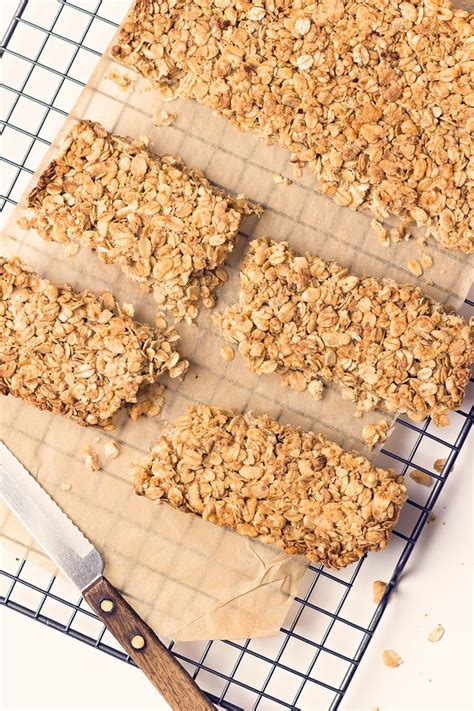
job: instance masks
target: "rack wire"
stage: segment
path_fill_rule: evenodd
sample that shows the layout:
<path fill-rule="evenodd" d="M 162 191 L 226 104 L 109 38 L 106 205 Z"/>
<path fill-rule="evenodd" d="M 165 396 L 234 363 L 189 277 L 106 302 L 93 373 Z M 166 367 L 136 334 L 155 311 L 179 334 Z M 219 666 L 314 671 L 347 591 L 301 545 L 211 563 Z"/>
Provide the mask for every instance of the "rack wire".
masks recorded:
<path fill-rule="evenodd" d="M 393 433 L 379 455 L 379 463 L 405 474 L 412 465 L 432 477 L 434 485 L 426 491 L 426 498 L 417 490 L 409 491 L 410 496 L 392 540 L 389 581 L 385 595 L 377 607 L 361 604 L 360 591 L 368 598 L 362 580 L 371 580 L 369 559 L 365 558 L 344 571 L 335 572 L 311 564 L 301 586 L 302 594 L 296 597 L 286 626 L 282 627 L 278 636 L 269 639 L 238 641 L 228 640 L 197 643 L 168 643 L 169 649 L 188 670 L 215 704 L 229 711 L 280 709 L 338 708 L 373 636 L 393 591 L 452 470 L 474 420 L 474 407 L 466 404 L 453 415 L 451 429 L 440 432 L 428 419 L 421 426 L 398 418 Z M 50 12 L 44 12 L 45 4 L 21 0 L 8 25 L 0 47 L 0 55 L 7 64 L 2 84 L 2 114 L 0 132 L 3 138 L 0 211 L 4 217 L 16 204 L 32 174 L 38 161 L 49 145 L 85 83 L 93 66 L 107 46 L 121 19 L 126 4 L 103 0 L 58 0 Z M 0 572 L 0 603 L 6 606 L 130 664 L 131 660 L 81 598 L 61 580 L 39 571 L 27 560 L 11 559 Z M 35 80 L 35 75 L 47 76 L 51 92 L 46 95 Z M 447 460 L 441 472 L 434 470 L 432 462 L 435 457 Z M 474 387 L 471 379 L 465 403 L 474 401 Z M 474 301 L 466 300 L 464 308 L 469 314 L 474 313 Z"/>

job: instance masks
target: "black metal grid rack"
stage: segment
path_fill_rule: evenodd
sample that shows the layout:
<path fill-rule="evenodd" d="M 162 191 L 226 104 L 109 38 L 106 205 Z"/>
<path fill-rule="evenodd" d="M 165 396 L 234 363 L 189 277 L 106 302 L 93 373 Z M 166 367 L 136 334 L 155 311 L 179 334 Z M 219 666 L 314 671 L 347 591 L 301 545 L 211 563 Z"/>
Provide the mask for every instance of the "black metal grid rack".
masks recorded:
<path fill-rule="evenodd" d="M 286 626 L 269 644 L 265 640 L 227 641 L 185 644 L 169 641 L 168 647 L 197 680 L 213 702 L 230 711 L 241 709 L 308 709 L 318 691 L 318 708 L 337 709 L 361 661 L 382 616 L 388 601 L 454 465 L 474 420 L 474 407 L 466 406 L 453 415 L 454 422 L 448 433 L 435 429 L 429 419 L 419 426 L 398 418 L 395 431 L 380 454 L 381 463 L 405 474 L 412 465 L 430 475 L 434 481 L 424 501 L 411 495 L 393 538 L 398 545 L 390 571 L 391 578 L 384 598 L 363 622 L 351 613 L 349 600 L 360 583 L 367 559 L 360 561 L 345 572 L 336 573 L 311 565 L 302 585 L 303 594 L 296 598 Z M 118 24 L 124 5 L 108 0 L 57 0 L 53 15 L 48 21 L 30 19 L 28 0 L 20 0 L 0 46 L 0 56 L 18 62 L 11 85 L 6 71 L 0 88 L 4 98 L 0 131 L 6 144 L 9 135 L 21 139 L 20 155 L 1 155 L 3 184 L 0 195 L 0 211 L 5 212 L 15 205 L 34 171 L 38 158 L 47 148 L 83 86 L 93 65 L 102 54 Z M 0 571 L 2 604 L 131 664 L 132 660 L 119 646 L 87 606 L 53 576 L 35 580 L 29 561 L 18 560 L 8 569 Z M 37 72 L 46 72 L 53 90 L 48 97 L 35 92 L 33 78 Z M 61 43 L 64 48 L 62 66 L 53 66 L 47 61 L 51 43 Z M 20 30 L 30 32 L 32 40 L 27 49 L 14 41 Z M 447 459 L 442 472 L 435 471 L 427 456 Z M 355 640 L 345 651 L 341 651 L 340 639 L 350 636 Z M 307 616 L 317 623 L 318 635 L 308 632 Z M 474 387 L 471 381 L 466 402 L 473 402 Z M 335 675 L 330 664 L 320 662 L 323 658 L 337 664 L 338 671 Z M 464 309 L 473 311 L 474 302 L 466 300 Z M 260 679 L 255 682 L 255 668 L 260 666 Z M 297 644 L 298 654 L 288 654 Z M 28 112 L 28 125 L 22 121 Z"/>

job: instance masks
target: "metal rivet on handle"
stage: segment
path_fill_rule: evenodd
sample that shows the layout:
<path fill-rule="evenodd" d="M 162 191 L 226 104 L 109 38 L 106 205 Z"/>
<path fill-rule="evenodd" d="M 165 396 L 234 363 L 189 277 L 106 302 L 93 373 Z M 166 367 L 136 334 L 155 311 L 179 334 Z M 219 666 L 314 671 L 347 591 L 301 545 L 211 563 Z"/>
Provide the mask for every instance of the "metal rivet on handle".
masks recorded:
<path fill-rule="evenodd" d="M 108 613 L 112 612 L 114 608 L 114 604 L 112 600 L 108 599 L 103 599 L 100 603 L 100 607 L 102 611 Z"/>
<path fill-rule="evenodd" d="M 131 639 L 131 644 L 134 649 L 139 650 L 143 649 L 145 646 L 145 640 L 142 636 L 137 634 L 138 635 L 134 635 Z"/>

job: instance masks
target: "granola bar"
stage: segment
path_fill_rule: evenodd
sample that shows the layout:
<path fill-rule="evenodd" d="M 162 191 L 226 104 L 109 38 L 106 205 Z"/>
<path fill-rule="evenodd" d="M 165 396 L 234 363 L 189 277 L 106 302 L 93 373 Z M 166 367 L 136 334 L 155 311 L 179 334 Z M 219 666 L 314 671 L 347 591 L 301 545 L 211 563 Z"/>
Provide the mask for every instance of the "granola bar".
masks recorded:
<path fill-rule="evenodd" d="M 180 418 L 164 432 L 148 457 L 141 465 L 134 466 L 135 491 L 153 500 L 164 501 L 175 507 L 269 544 L 275 544 L 288 554 L 305 554 L 309 560 L 335 568 L 341 568 L 355 561 L 367 551 L 384 549 L 406 498 L 406 489 L 402 477 L 373 465 L 357 452 L 347 452 L 324 436 L 279 423 L 269 417 L 200 405 L 190 407 L 188 415 Z"/>
<path fill-rule="evenodd" d="M 473 329 L 462 318 L 424 295 L 418 287 L 370 277 L 360 278 L 334 262 L 325 261 L 315 256 L 298 256 L 283 242 L 279 243 L 266 239 L 258 239 L 251 242 L 241 268 L 241 286 L 239 302 L 226 309 L 219 320 L 225 336 L 237 343 L 250 368 L 257 373 L 278 372 L 289 387 L 301 392 L 319 380 L 336 382 L 341 387 L 343 399 L 357 401 L 357 414 L 380 407 L 389 412 L 407 413 L 413 421 L 420 422 L 430 414 L 437 425 L 449 425 L 448 411 L 460 407 L 470 375 L 470 364 L 474 361 Z"/>
<path fill-rule="evenodd" d="M 424 226 L 444 247 L 469 253 L 474 250 L 472 198 L 473 180 L 467 166 L 474 147 L 472 56 L 470 49 L 474 27 L 474 14 L 452 7 L 450 0 L 395 0 L 369 3 L 365 0 L 304 0 L 289 3 L 208 0 L 192 3 L 182 0 L 136 0 L 111 51 L 115 58 L 144 75 L 167 96 L 174 94 L 191 98 L 227 117 L 233 123 L 291 151 L 295 165 L 309 164 L 318 180 L 318 189 L 340 205 L 370 209 L 380 220 L 393 214 Z"/>
<path fill-rule="evenodd" d="M 173 378 L 184 375 L 189 363 L 180 357 L 173 344 L 180 336 L 171 328 L 158 329 L 135 321 L 116 304 L 111 294 L 106 292 L 100 296 L 88 291 L 79 292 L 66 285 L 58 286 L 40 277 L 18 257 L 10 259 L 0 258 L 0 393 L 17 397 L 41 409 L 71 417 L 81 425 L 95 425 L 107 429 L 111 428 L 111 418 L 123 403 L 136 402 L 139 389 L 142 385 L 155 381 L 165 371 Z"/>
<path fill-rule="evenodd" d="M 173 157 L 155 155 L 146 150 L 142 143 L 110 134 L 98 123 L 80 121 L 73 126 L 67 138 L 62 153 L 47 167 L 28 197 L 28 206 L 35 211 L 29 223 L 45 239 L 63 243 L 74 242 L 87 245 L 106 263 L 119 264 L 124 272 L 148 291 L 152 290 L 158 304 L 171 312 L 176 319 L 191 321 L 198 315 L 197 303 L 201 300 L 208 307 L 214 306 L 214 291 L 228 278 L 222 263 L 234 246 L 242 216 L 256 210 L 241 198 L 235 199 L 225 195 L 210 184 L 201 172 L 186 167 Z"/>

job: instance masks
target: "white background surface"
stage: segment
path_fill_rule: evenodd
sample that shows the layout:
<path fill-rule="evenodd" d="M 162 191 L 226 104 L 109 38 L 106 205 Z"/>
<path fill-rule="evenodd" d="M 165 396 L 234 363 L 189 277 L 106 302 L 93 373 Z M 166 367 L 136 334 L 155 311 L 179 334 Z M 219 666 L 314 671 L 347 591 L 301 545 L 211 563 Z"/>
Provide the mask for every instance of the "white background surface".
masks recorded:
<path fill-rule="evenodd" d="M 435 709 L 471 709 L 472 557 L 472 437 L 470 446 L 466 445 L 436 508 L 437 519 L 425 529 L 405 572 L 342 705 L 343 709 Z M 0 612 L 1 709 L 127 709 L 134 710 L 167 708 L 150 685 L 136 669 L 3 607 Z M 392 648 L 402 656 L 403 664 L 397 669 L 385 668 L 382 662 L 382 650 Z M 428 642 L 428 634 L 439 622 L 446 628 L 446 634 L 438 644 Z M 17 6 L 17 0 L 0 0 L 0 19 L 5 21 L 9 9 Z M 306 705 L 303 711 L 318 711 Z M 265 711 L 264 701 L 259 708 Z"/>

